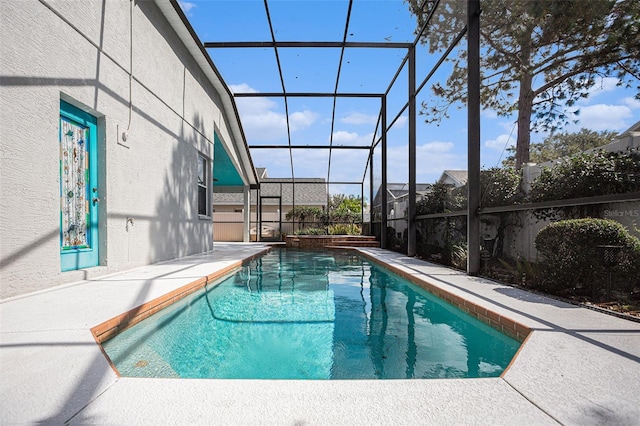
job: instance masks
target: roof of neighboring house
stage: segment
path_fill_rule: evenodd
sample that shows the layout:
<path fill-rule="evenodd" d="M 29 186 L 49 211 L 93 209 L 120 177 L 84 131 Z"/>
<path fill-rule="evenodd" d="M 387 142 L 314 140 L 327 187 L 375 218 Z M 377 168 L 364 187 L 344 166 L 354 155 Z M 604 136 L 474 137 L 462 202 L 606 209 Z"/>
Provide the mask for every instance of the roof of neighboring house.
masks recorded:
<path fill-rule="evenodd" d="M 450 183 L 458 187 L 463 186 L 467 182 L 468 176 L 467 170 L 444 170 L 441 176 L 438 180 L 438 182 L 443 183 Z"/>
<path fill-rule="evenodd" d="M 390 202 L 397 198 L 407 195 L 409 192 L 409 185 L 406 183 L 387 183 L 387 194 L 388 192 L 387 202 Z M 416 183 L 416 193 L 425 193 L 430 191 L 432 184 L 420 183 Z M 374 199 L 372 205 L 376 206 L 381 204 L 381 193 L 379 187 Z"/>
<path fill-rule="evenodd" d="M 260 181 L 265 180 L 263 179 L 268 178 L 267 173 L 267 169 L 263 167 L 258 167 L 260 168 L 256 168 L 256 173 Z"/>
<path fill-rule="evenodd" d="M 638 121 L 628 129 L 623 132 L 616 137 L 619 138 L 623 138 L 632 135 L 637 134 L 640 130 L 640 121 Z"/>
<path fill-rule="evenodd" d="M 327 206 L 327 188 L 325 178 L 295 178 L 295 205 Z M 282 205 L 293 205 L 293 186 L 294 179 L 288 178 L 262 178 L 261 181 L 260 197 L 276 197 L 280 196 Z M 213 194 L 214 205 L 232 205 L 243 206 L 243 193 L 230 193 L 224 192 Z M 278 200 L 274 198 L 267 198 L 263 200 L 263 204 L 275 205 L 278 204 Z M 252 191 L 252 204 L 255 204 L 256 191 Z M 262 175 L 260 170 L 257 170 L 258 176 Z M 266 169 L 263 174 L 266 175 Z"/>
<path fill-rule="evenodd" d="M 582 151 L 582 153 L 592 153 L 600 151 L 611 152 L 624 152 L 630 149 L 636 149 L 640 148 L 640 120 L 629 128 L 615 137 L 611 143 Z M 565 157 L 561 157 L 555 159 L 540 163 L 534 166 L 543 167 L 550 167 L 560 163 Z"/>

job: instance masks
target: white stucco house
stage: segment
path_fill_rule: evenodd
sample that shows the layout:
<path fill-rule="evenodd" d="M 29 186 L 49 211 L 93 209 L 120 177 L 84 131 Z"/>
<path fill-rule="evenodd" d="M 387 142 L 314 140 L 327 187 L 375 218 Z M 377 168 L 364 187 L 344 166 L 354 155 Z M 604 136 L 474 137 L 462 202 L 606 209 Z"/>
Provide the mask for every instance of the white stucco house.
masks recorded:
<path fill-rule="evenodd" d="M 326 211 L 328 198 L 326 182 L 324 178 L 296 178 L 294 191 L 294 180 L 290 178 L 269 178 L 267 169 L 258 167 L 256 171 L 259 179 L 260 191 L 252 190 L 250 194 L 250 240 L 272 241 L 280 241 L 282 234 L 289 234 L 295 231 L 293 219 L 287 220 L 286 215 L 295 206 L 316 207 Z M 221 188 L 215 186 L 213 197 L 214 237 L 215 241 L 243 241 L 243 217 L 245 213 L 244 194 L 236 192 L 223 192 Z M 256 236 L 257 229 L 262 231 Z"/>
<path fill-rule="evenodd" d="M 201 252 L 212 250 L 212 185 L 239 189 L 247 206 L 250 191 L 258 182 L 232 96 L 177 4 L 169 0 L 137 1 L 125 0 L 91 1 L 22 0 L 0 2 L 0 243 L 1 299 L 69 282 Z"/>
<path fill-rule="evenodd" d="M 444 170 L 437 182 L 445 184 L 452 185 L 457 188 L 461 187 L 466 184 L 468 179 L 468 175 L 467 170 Z"/>

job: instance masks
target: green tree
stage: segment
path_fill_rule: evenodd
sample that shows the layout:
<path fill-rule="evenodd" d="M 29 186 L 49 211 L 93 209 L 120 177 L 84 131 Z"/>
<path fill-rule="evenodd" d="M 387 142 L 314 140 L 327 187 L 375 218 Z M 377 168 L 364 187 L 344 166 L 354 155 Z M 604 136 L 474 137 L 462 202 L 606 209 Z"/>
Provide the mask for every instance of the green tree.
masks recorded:
<path fill-rule="evenodd" d="M 499 116 L 510 116 L 517 112 L 518 133 L 515 158 L 517 168 L 529 161 L 530 134 L 532 129 L 555 131 L 572 120 L 571 112 L 578 115 L 577 100 L 588 97 L 590 90 L 605 76 L 617 77 L 620 85 L 636 86 L 640 94 L 640 0 L 482 0 L 481 29 L 481 96 L 484 108 L 493 109 Z M 431 53 L 440 52 L 447 48 L 466 23 L 466 1 L 456 0 L 409 0 L 410 11 L 417 16 L 419 29 L 435 4 L 439 4 L 438 9 L 422 39 Z M 452 65 L 452 72 L 443 86 L 439 83 L 432 86 L 436 101 L 422 106 L 422 112 L 427 115 L 427 122 L 435 122 L 447 116 L 447 112 L 452 103 L 466 103 L 466 49 L 460 49 L 457 57 L 448 58 Z"/>
<path fill-rule="evenodd" d="M 362 205 L 366 206 L 366 202 L 363 204 L 361 197 L 352 195 L 339 194 L 335 194 L 330 197 L 329 202 L 329 211 L 346 210 L 356 213 L 362 213 Z"/>
<path fill-rule="evenodd" d="M 530 161 L 537 163 L 541 163 L 580 153 L 586 150 L 599 147 L 612 142 L 618 133 L 611 131 L 607 131 L 597 132 L 582 128 L 578 133 L 570 133 L 566 132 L 562 133 L 554 134 L 546 138 L 540 143 L 532 143 L 530 146 Z M 503 161 L 504 165 L 515 165 L 515 148 L 509 148 L 511 155 Z"/>
<path fill-rule="evenodd" d="M 319 220 L 322 218 L 323 213 L 322 209 L 318 207 L 306 206 L 297 206 L 287 212 L 286 216 L 286 220 L 291 220 L 292 218 L 299 222 L 301 228 L 305 228 L 306 223 L 310 222 L 315 224 Z"/>
<path fill-rule="evenodd" d="M 362 207 L 367 204 L 362 202 L 362 198 L 358 196 L 341 194 L 335 194 L 330 197 L 328 204 L 329 220 L 332 222 L 340 222 L 357 223 L 361 222 Z"/>

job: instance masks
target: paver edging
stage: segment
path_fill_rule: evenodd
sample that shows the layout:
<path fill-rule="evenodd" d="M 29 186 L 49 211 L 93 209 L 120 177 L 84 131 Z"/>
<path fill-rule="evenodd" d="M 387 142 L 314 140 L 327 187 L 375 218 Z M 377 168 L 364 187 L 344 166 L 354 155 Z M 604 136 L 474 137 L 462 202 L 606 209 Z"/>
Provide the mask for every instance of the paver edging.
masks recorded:
<path fill-rule="evenodd" d="M 189 283 L 161 296 L 144 303 L 128 311 L 107 320 L 91 328 L 90 330 L 96 342 L 100 345 L 107 340 L 147 318 L 170 305 L 182 299 L 192 293 L 217 280 L 247 262 L 254 260 L 272 249 L 268 247 L 263 250 L 248 257 L 234 262 L 214 272 Z"/>
<path fill-rule="evenodd" d="M 499 331 L 518 341 L 522 344 L 527 338 L 533 330 L 529 327 L 514 319 L 496 312 L 447 290 L 430 282 L 426 275 L 408 272 L 400 266 L 384 262 L 373 255 L 364 251 L 355 250 L 368 259 L 388 269 L 412 283 L 428 291 L 434 295 Z"/>

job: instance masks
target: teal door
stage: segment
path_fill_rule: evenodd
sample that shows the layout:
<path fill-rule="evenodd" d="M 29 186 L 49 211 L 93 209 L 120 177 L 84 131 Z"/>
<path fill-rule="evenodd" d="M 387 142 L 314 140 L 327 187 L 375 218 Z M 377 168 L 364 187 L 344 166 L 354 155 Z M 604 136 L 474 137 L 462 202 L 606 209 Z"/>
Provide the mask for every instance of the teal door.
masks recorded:
<path fill-rule="evenodd" d="M 67 271 L 97 266 L 99 262 L 98 251 L 98 208 L 99 204 L 97 175 L 97 121 L 95 117 L 61 100 L 59 133 L 60 151 L 60 227 L 61 271 Z"/>

